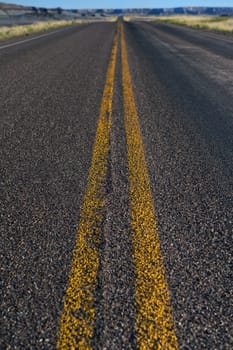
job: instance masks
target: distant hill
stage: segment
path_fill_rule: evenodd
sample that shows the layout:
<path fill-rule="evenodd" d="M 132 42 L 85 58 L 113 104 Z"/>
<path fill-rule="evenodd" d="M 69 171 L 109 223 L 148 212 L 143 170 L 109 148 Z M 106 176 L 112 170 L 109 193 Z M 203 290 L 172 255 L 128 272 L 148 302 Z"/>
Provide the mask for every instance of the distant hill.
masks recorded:
<path fill-rule="evenodd" d="M 34 16 L 42 16 L 55 17 L 63 15 L 64 16 L 80 17 L 87 16 L 93 16 L 97 17 L 106 16 L 132 15 L 143 16 L 160 15 L 158 16 L 167 15 L 185 14 L 196 15 L 226 15 L 233 16 L 233 6 L 228 8 L 224 7 L 180 7 L 171 9 L 169 8 L 164 8 L 156 9 L 158 8 L 146 9 L 81 9 L 83 10 L 75 9 L 70 9 L 66 10 L 59 8 L 44 8 L 25 6 L 11 4 L 0 2 L 0 16 L 4 14 L 7 16 L 18 16 L 27 14 L 27 16 L 33 15 Z"/>
<path fill-rule="evenodd" d="M 164 8 L 158 9 L 150 9 L 149 11 L 145 10 L 145 15 L 183 15 L 216 15 L 214 16 L 221 15 L 233 15 L 233 7 L 227 7 L 229 8 L 223 7 L 177 7 L 179 8 L 167 9 L 162 9 Z"/>
<path fill-rule="evenodd" d="M 0 9 L 3 10 L 24 10 L 29 8 L 21 5 L 19 5 L 6 3 L 0 2 Z"/>

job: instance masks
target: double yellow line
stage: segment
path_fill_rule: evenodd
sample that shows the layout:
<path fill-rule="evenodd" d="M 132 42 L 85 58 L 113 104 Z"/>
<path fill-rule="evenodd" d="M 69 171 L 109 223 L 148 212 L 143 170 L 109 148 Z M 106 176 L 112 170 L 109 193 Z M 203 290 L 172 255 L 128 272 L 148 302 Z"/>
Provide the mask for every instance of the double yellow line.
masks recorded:
<path fill-rule="evenodd" d="M 72 265 L 61 318 L 57 345 L 57 349 L 92 349 L 92 339 L 94 334 L 95 308 L 94 294 L 97 286 L 97 276 L 99 265 L 98 247 L 101 241 L 106 179 L 113 96 L 117 52 L 119 35 L 121 44 L 122 75 L 124 102 L 125 126 L 126 132 L 130 195 L 131 226 L 134 256 L 135 274 L 136 323 L 137 345 L 140 350 L 158 349 L 178 349 L 177 341 L 174 329 L 168 291 L 156 223 L 148 173 L 139 123 L 134 98 L 128 61 L 123 25 L 119 22 L 117 32 L 115 36 L 103 95 L 91 165 L 77 235 L 76 247 L 74 251 Z"/>

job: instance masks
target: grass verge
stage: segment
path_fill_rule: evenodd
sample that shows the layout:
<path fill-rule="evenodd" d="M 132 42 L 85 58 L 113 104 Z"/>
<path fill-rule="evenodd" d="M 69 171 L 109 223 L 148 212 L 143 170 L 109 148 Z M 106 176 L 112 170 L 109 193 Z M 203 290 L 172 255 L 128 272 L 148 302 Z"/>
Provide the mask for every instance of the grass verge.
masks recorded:
<path fill-rule="evenodd" d="M 67 21 L 64 20 L 60 21 L 49 21 L 37 22 L 32 24 L 26 25 L 18 25 L 10 27 L 0 27 L 0 40 L 4 40 L 20 36 L 25 36 L 31 34 L 48 30 L 76 24 L 77 23 L 81 23 L 81 21 L 76 21 L 78 20 L 72 21 Z"/>
<path fill-rule="evenodd" d="M 70 20 L 48 21 L 42 21 L 27 25 L 18 25 L 10 27 L 4 26 L 6 27 L 0 27 L 0 41 L 10 39 L 16 37 L 29 35 L 35 33 L 43 32 L 49 30 L 72 25 L 79 24 L 89 23 L 89 21 L 87 20 L 77 19 L 79 20 Z M 116 19 L 112 17 L 108 17 L 105 21 L 115 21 Z"/>
<path fill-rule="evenodd" d="M 180 16 L 154 17 L 154 20 L 169 23 L 181 25 L 188 26 L 196 28 L 211 30 L 228 33 L 233 33 L 233 17 L 216 16 L 191 16 L 183 15 L 185 16 Z"/>
<path fill-rule="evenodd" d="M 177 14 L 172 16 L 151 16 L 143 17 L 125 16 L 124 19 L 127 22 L 136 20 L 137 21 L 157 21 L 174 24 L 193 27 L 196 28 L 204 29 L 222 32 L 229 33 L 233 33 L 233 17 L 223 16 L 202 16 L 182 15 L 178 16 Z"/>

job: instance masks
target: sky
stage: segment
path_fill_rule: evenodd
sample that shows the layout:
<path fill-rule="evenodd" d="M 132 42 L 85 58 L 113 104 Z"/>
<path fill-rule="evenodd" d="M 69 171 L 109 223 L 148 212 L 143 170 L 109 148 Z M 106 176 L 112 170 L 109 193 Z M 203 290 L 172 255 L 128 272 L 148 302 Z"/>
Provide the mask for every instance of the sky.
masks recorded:
<path fill-rule="evenodd" d="M 233 7 L 233 0 L 1 0 L 2 2 L 19 4 L 24 5 L 30 6 L 45 7 L 57 7 L 77 9 L 77 8 L 81 9 L 94 8 L 162 8 L 190 6 L 199 6 L 222 7 Z"/>

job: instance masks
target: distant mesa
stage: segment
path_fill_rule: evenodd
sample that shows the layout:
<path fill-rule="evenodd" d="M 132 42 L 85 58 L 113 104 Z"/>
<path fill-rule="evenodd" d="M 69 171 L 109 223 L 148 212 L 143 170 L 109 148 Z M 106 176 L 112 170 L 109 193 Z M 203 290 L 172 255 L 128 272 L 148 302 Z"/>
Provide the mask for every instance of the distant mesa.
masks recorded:
<path fill-rule="evenodd" d="M 233 16 L 233 7 L 179 7 L 171 9 L 169 8 L 133 9 L 62 9 L 61 7 L 53 8 L 31 7 L 5 3 L 0 1 L 0 23 L 3 18 L 10 17 L 18 17 L 22 16 L 27 17 L 40 17 L 42 18 L 47 17 L 57 19 L 67 19 L 92 16 L 90 17 L 115 16 L 128 15 L 145 16 L 182 15 L 218 15 Z"/>

